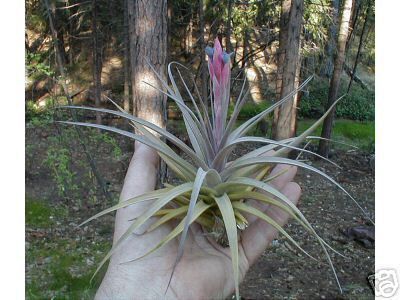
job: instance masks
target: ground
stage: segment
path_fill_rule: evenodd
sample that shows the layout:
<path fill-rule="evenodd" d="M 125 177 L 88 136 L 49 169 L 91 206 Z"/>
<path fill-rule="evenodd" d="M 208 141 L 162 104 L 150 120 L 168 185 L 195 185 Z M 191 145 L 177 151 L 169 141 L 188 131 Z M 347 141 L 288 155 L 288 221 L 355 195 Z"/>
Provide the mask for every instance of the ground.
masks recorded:
<path fill-rule="evenodd" d="M 77 225 L 99 211 L 110 205 L 95 188 L 96 183 L 86 166 L 77 164 L 85 159 L 78 142 L 73 138 L 67 138 L 67 144 L 73 159 L 70 163 L 75 165 L 72 174 L 66 173 L 55 178 L 52 168 L 59 170 L 62 160 L 52 164 L 51 156 L 53 144 L 52 137 L 60 133 L 54 126 L 27 126 L 26 136 L 26 299 L 91 299 L 104 273 L 100 273 L 90 284 L 90 279 L 97 265 L 110 247 L 113 228 L 113 215 L 106 216 L 83 227 Z M 374 249 L 367 249 L 355 241 L 348 239 L 342 234 L 342 230 L 365 223 L 365 219 L 359 209 L 343 192 L 318 176 L 301 170 L 295 180 L 301 185 L 303 192 L 299 208 L 314 226 L 317 232 L 334 248 L 348 258 L 344 258 L 331 253 L 344 293 L 340 293 L 329 266 L 323 263 L 317 263 L 300 254 L 282 237 L 277 238 L 250 270 L 241 286 L 241 294 L 244 299 L 372 299 L 373 295 L 366 278 L 374 269 Z M 338 169 L 321 161 L 309 160 L 312 165 L 325 170 L 346 188 L 373 217 L 374 211 L 374 175 L 372 170 L 371 157 L 363 151 L 340 149 L 334 151 L 332 159 L 344 168 Z M 104 137 L 91 140 L 89 147 L 110 190 L 114 196 L 118 196 L 132 151 L 132 144 L 129 140 L 117 137 L 112 141 Z M 324 261 L 324 257 L 318 243 L 292 221 L 286 227 L 288 231 L 301 246 Z M 69 196 L 60 196 L 60 183 L 57 179 L 76 183 L 73 190 L 67 191 Z M 236 155 L 240 154 L 248 149 L 239 149 Z"/>

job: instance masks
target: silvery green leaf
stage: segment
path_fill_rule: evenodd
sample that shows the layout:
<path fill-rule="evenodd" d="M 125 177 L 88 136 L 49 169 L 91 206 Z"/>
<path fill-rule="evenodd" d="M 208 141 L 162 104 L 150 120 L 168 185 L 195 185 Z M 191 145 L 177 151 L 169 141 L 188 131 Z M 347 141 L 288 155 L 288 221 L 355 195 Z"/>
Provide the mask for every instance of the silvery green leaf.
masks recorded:
<path fill-rule="evenodd" d="M 91 217 L 79 225 L 80 226 L 81 226 L 89 222 L 106 214 L 124 207 L 137 203 L 144 201 L 153 200 L 157 199 L 163 195 L 170 190 L 172 189 L 170 188 L 164 188 L 158 190 L 149 192 L 145 194 L 135 197 L 119 203 L 109 208 L 104 210 L 97 214 Z"/>
<path fill-rule="evenodd" d="M 222 196 L 218 197 L 214 197 L 217 204 L 222 215 L 223 220 L 228 239 L 231 255 L 234 279 L 236 299 L 240 299 L 239 294 L 239 256 L 238 237 L 237 230 L 236 221 L 232 204 L 227 194 L 225 192 Z"/>

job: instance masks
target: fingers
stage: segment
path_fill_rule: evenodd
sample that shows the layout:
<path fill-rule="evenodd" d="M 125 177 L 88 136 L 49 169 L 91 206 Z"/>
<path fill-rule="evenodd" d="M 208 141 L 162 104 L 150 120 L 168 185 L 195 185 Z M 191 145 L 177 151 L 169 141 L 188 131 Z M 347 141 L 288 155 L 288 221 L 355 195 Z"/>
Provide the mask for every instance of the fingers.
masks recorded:
<path fill-rule="evenodd" d="M 297 172 L 297 168 L 298 167 L 281 164 L 279 164 L 272 170 L 269 176 L 269 178 L 271 178 L 276 176 L 278 176 L 271 181 L 269 183 L 277 189 L 280 190 L 284 187 L 285 187 L 287 183 L 293 181 L 294 178 Z"/>
<path fill-rule="evenodd" d="M 264 252 L 266 248 L 275 237 L 278 231 L 273 226 L 262 220 L 258 219 L 245 230 L 242 235 L 242 245 L 248 261 L 251 266 L 260 255 Z M 289 182 L 280 190 L 286 197 L 296 205 L 300 197 L 301 191 L 300 187 L 297 183 Z M 269 206 L 266 214 L 276 221 L 279 225 L 283 226 L 288 221 L 289 215 L 278 207 L 273 206 Z"/>

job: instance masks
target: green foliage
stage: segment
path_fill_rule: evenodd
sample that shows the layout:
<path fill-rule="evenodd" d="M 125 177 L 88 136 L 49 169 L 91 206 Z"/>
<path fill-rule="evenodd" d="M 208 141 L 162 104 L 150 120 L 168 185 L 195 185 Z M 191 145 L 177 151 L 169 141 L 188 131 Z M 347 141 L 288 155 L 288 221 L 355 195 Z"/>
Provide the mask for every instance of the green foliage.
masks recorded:
<path fill-rule="evenodd" d="M 248 119 L 260 113 L 269 107 L 272 104 L 265 101 L 264 101 L 260 103 L 249 103 L 244 104 L 239 114 L 239 119 Z M 229 108 L 229 114 L 232 114 L 234 107 L 232 103 Z"/>
<path fill-rule="evenodd" d="M 255 3 L 250 3 L 246 5 L 237 5 L 233 6 L 232 11 L 232 21 L 235 26 L 232 28 L 234 36 L 238 39 L 243 39 L 245 35 L 245 31 L 255 27 L 255 18 L 258 13 L 258 7 Z"/>
<path fill-rule="evenodd" d="M 53 111 L 54 103 L 53 105 L 54 102 L 52 98 L 51 98 L 46 101 L 46 103 L 45 107 L 40 107 L 33 101 L 32 100 L 26 101 L 25 106 L 25 121 L 31 125 L 31 126 L 38 127 L 45 126 L 50 124 L 53 123 L 54 109 Z"/>
<path fill-rule="evenodd" d="M 48 62 L 47 57 L 48 56 L 47 52 L 36 52 L 34 53 L 27 53 L 26 56 L 26 68 L 27 76 L 33 79 L 37 79 L 43 77 L 43 76 L 50 77 L 54 75 L 54 71 L 53 69 Z"/>
<path fill-rule="evenodd" d="M 338 103 L 336 110 L 336 117 L 338 118 L 362 121 L 373 121 L 375 113 L 375 97 L 374 92 L 363 89 L 356 84 L 354 84 L 349 94 L 342 100 Z M 328 81 L 318 80 L 309 85 L 309 94 L 302 97 L 300 105 L 299 117 L 304 118 L 317 118 L 322 115 L 327 101 L 329 89 Z M 340 96 L 346 92 L 347 84 L 342 84 L 339 92 Z"/>
<path fill-rule="evenodd" d="M 71 155 L 68 149 L 64 148 L 60 148 L 58 142 L 58 138 L 54 137 L 55 138 L 50 138 L 50 145 L 47 152 L 47 156 L 44 162 L 44 164 L 50 168 L 52 172 L 54 180 L 55 180 L 58 193 L 61 196 L 65 196 L 73 194 L 78 190 L 78 186 L 75 182 L 75 178 L 76 172 L 72 171 L 71 166 Z"/>
<path fill-rule="evenodd" d="M 122 151 L 118 144 L 118 143 L 115 138 L 114 138 L 109 134 L 105 132 L 98 132 L 94 130 L 92 130 L 90 135 L 89 136 L 90 143 L 96 144 L 100 142 L 100 143 L 104 143 L 107 147 L 110 147 L 112 155 L 113 154 L 114 159 L 119 159 L 122 155 Z"/>
<path fill-rule="evenodd" d="M 37 228 L 47 228 L 53 225 L 55 221 L 67 215 L 67 210 L 62 208 L 54 208 L 45 202 L 31 199 L 26 199 L 25 204 L 25 225 L 30 226 Z"/>
<path fill-rule="evenodd" d="M 95 181 L 88 162 L 86 159 L 76 159 L 76 152 L 71 152 L 71 149 L 78 145 L 78 136 L 74 128 L 63 128 L 61 132 L 62 136 L 54 136 L 47 139 L 48 146 L 43 164 L 49 168 L 56 185 L 58 196 L 68 198 L 74 198 L 81 202 L 82 200 L 81 190 L 86 189 L 88 196 L 88 200 L 92 200 L 96 202 L 96 190 L 97 183 Z M 122 156 L 122 151 L 118 144 L 117 140 L 107 133 L 98 132 L 97 130 L 86 130 L 87 145 L 95 145 L 101 143 L 104 150 L 112 154 L 113 159 L 118 159 Z M 83 169 L 83 178 L 77 178 L 77 168 Z M 92 154 L 97 152 L 89 146 L 89 150 Z"/>
<path fill-rule="evenodd" d="M 323 53 L 326 41 L 328 40 L 328 31 L 329 27 L 332 23 L 332 1 L 324 0 L 320 0 L 318 4 L 313 2 L 309 3 L 306 2 L 304 6 L 304 19 L 307 20 L 304 24 L 305 39 L 303 48 L 301 52 L 307 56 L 313 56 L 319 53 Z"/>

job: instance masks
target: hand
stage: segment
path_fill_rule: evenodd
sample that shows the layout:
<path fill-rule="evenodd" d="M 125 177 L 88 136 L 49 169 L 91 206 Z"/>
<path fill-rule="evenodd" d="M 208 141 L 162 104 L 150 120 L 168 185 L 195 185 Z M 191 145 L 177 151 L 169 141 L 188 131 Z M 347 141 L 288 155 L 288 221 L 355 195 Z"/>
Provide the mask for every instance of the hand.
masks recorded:
<path fill-rule="evenodd" d="M 166 290 L 168 282 L 176 257 L 179 239 L 175 239 L 154 253 L 142 259 L 129 263 L 125 263 L 146 253 L 171 231 L 172 226 L 164 225 L 153 231 L 142 235 L 132 234 L 115 252 L 110 261 L 107 272 L 96 295 L 96 299 L 162 299 Z M 190 228 L 186 242 L 184 255 L 177 266 L 169 288 L 166 295 L 166 299 L 223 299 L 234 292 L 234 285 L 232 267 L 230 259 L 229 248 L 224 248 L 209 240 L 198 224 L 193 224 Z M 140 143 L 136 143 L 135 152 L 129 167 L 121 195 L 121 202 L 155 189 L 157 168 L 159 158 L 155 151 Z M 240 274 L 242 280 L 249 268 L 265 250 L 278 232 L 267 223 L 261 220 L 249 218 L 250 225 L 242 232 L 239 246 Z M 302 191 L 297 183 L 292 182 L 297 170 L 293 167 L 278 165 L 273 169 L 272 174 L 276 174 L 288 168 L 286 172 L 272 181 L 272 185 L 288 197 L 296 205 Z M 114 244 L 129 226 L 131 219 L 137 217 L 148 208 L 150 202 L 143 202 L 118 210 L 116 216 L 114 238 Z M 254 203 L 282 226 L 288 221 L 288 215 L 276 207 L 269 207 Z M 146 227 L 155 220 L 150 220 L 142 227 Z"/>

